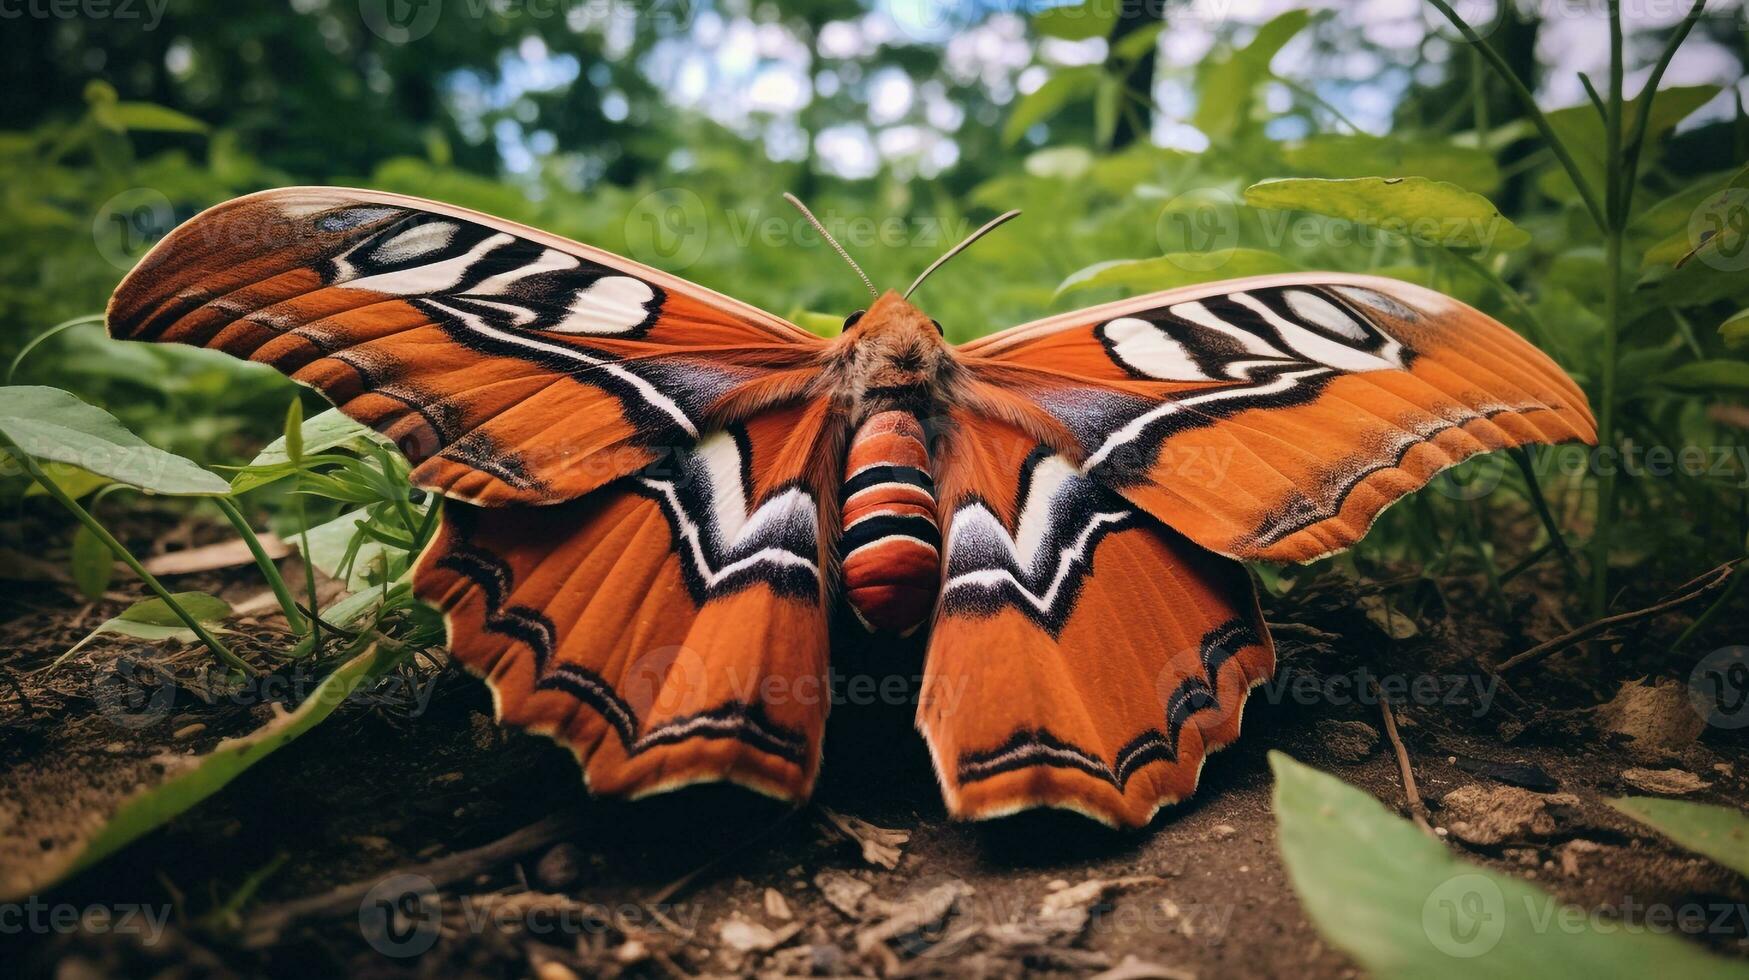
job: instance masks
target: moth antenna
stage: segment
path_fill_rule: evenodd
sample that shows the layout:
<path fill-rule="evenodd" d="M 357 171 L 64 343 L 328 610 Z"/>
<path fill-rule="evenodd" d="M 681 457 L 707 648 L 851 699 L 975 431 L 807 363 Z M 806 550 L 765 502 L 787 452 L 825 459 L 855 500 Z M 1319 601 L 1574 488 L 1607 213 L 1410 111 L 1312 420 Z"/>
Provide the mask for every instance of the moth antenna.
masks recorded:
<path fill-rule="evenodd" d="M 929 276 L 950 259 L 1002 224 L 1020 215 L 1021 211 L 1011 210 L 992 219 L 972 233 L 964 240 L 941 256 L 920 274 L 903 295 L 906 300 Z"/>
<path fill-rule="evenodd" d="M 842 246 L 832 237 L 824 226 L 804 204 L 793 194 L 786 192 L 782 195 L 789 203 L 796 207 L 822 236 L 852 268 L 861 279 L 870 292 L 872 297 L 878 298 L 878 292 L 867 275 Z"/>

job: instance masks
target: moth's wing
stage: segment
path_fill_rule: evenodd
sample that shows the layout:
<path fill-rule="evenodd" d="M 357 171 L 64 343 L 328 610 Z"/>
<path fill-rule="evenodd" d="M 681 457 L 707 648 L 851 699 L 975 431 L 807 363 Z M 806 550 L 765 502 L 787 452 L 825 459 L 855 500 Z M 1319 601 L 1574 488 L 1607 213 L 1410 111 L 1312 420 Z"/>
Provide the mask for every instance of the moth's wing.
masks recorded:
<path fill-rule="evenodd" d="M 727 780 L 784 800 L 806 798 L 817 774 L 828 696 L 824 525 L 830 475 L 819 465 L 821 439 L 830 439 L 830 405 L 823 400 L 772 410 L 706 436 L 693 447 L 574 501 L 548 506 L 479 507 L 451 502 L 441 529 L 415 569 L 415 594 L 444 611 L 454 657 L 490 684 L 499 720 L 548 735 L 576 753 L 592 791 L 637 797 L 703 781 Z"/>
<path fill-rule="evenodd" d="M 120 284 L 107 310 L 110 331 L 117 338 L 179 342 L 214 348 L 269 364 L 318 389 L 353 417 L 391 436 L 415 462 L 414 481 L 455 498 L 487 505 L 571 500 L 649 463 L 666 447 L 689 444 L 710 428 L 796 394 L 813 378 L 823 341 L 776 317 L 666 274 L 591 247 L 475 212 L 401 195 L 339 188 L 292 188 L 255 194 L 214 207 L 174 230 Z"/>
<path fill-rule="evenodd" d="M 1235 740 L 1248 691 L 1273 672 L 1273 652 L 1248 575 L 1240 564 L 1202 549 L 1114 493 L 1079 474 L 1069 460 L 1007 423 L 962 413 L 954 417 L 939 465 L 945 527 L 944 584 L 930 641 L 918 725 L 927 740 L 949 809 L 961 818 L 990 818 L 1034 807 L 1064 807 L 1111 825 L 1141 827 L 1159 808 L 1193 793 L 1205 756 Z"/>
<path fill-rule="evenodd" d="M 961 347 L 965 402 L 987 416 L 1011 419 L 1077 461 L 1086 473 L 1204 547 L 1235 558 L 1306 561 L 1352 546 L 1387 505 L 1425 484 L 1435 473 L 1481 451 L 1536 443 L 1595 442 L 1595 425 L 1582 392 L 1549 358 L 1506 327 L 1471 307 L 1427 289 L 1378 277 L 1317 273 L 1251 278 L 1159 293 L 1059 316 L 971 342 Z"/>

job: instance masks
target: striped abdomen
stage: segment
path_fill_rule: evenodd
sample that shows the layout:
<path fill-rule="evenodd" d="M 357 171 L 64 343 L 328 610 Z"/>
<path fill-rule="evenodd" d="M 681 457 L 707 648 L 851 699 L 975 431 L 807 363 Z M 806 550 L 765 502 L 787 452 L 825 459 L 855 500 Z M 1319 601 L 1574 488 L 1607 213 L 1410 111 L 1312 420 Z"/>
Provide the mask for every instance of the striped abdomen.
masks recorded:
<path fill-rule="evenodd" d="M 843 493 L 842 575 L 847 597 L 862 623 L 871 629 L 908 635 L 926 620 L 932 610 L 939 586 L 940 537 L 935 518 L 935 502 L 923 429 L 908 411 L 885 411 L 871 417 L 855 432 L 849 449 Z"/>

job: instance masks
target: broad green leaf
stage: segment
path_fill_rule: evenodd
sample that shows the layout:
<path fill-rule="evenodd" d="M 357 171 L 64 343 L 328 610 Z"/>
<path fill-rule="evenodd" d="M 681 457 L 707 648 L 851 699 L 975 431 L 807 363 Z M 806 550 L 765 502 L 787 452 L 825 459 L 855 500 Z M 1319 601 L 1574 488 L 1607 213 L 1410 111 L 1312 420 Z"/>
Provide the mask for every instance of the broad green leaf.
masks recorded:
<path fill-rule="evenodd" d="M 33 458 L 75 465 L 98 475 L 148 491 L 172 495 L 221 495 L 229 492 L 229 484 L 186 459 L 160 450 L 140 439 L 109 414 L 60 389 L 40 386 L 0 386 L 0 430 Z"/>
<path fill-rule="evenodd" d="M 109 479 L 76 466 L 53 462 L 44 462 L 39 464 L 51 482 L 73 499 L 77 500 L 111 483 Z M 46 496 L 48 492 L 40 483 L 33 482 L 25 492 L 27 496 Z"/>
<path fill-rule="evenodd" d="M 1270 752 L 1279 843 L 1288 874 L 1303 908 L 1327 941 L 1352 956 L 1371 977 L 1414 978 L 1665 976 L 1749 977 L 1749 964 L 1713 956 L 1694 944 L 1667 934 L 1630 930 L 1578 907 L 1568 906 L 1531 883 L 1459 860 L 1443 845 L 1395 815 L 1368 794 L 1275 751 Z"/>
<path fill-rule="evenodd" d="M 1306 10 L 1290 10 L 1261 25 L 1252 40 L 1244 47 L 1204 62 L 1198 77 L 1198 104 L 1192 119 L 1193 125 L 1216 143 L 1226 140 L 1248 119 L 1254 91 L 1270 74 L 1270 62 L 1286 43 L 1307 26 L 1312 15 Z"/>
<path fill-rule="evenodd" d="M 1603 122 L 1595 108 L 1587 102 L 1546 113 L 1546 117 L 1552 129 L 1569 150 L 1582 174 L 1599 197 L 1603 195 L 1607 164 L 1607 138 Z M 1660 140 L 1684 118 L 1712 99 L 1719 91 L 1718 85 L 1671 86 L 1659 91 L 1653 99 L 1640 165 L 1642 174 L 1656 159 Z M 1557 165 L 1548 170 L 1539 185 L 1546 192 L 1563 200 L 1571 199 L 1575 192 L 1566 171 Z M 1623 147 L 1631 137 L 1644 94 L 1624 105 Z"/>
<path fill-rule="evenodd" d="M 1098 0 L 1087 0 L 1081 3 L 1058 6 L 1041 11 L 1032 18 L 1033 27 L 1038 34 L 1070 40 L 1083 40 L 1108 37 L 1117 20 L 1119 5 Z"/>
<path fill-rule="evenodd" d="M 171 593 L 178 605 L 196 620 L 204 624 L 220 622 L 231 615 L 231 608 L 224 600 L 206 593 L 194 591 Z M 163 599 L 154 597 L 136 602 L 117 617 L 127 622 L 170 627 L 183 627 L 183 622 Z"/>
<path fill-rule="evenodd" d="M 1719 331 L 1722 338 L 1729 346 L 1736 347 L 1749 346 L 1749 309 L 1743 309 L 1729 317 L 1721 324 Z"/>
<path fill-rule="evenodd" d="M 1418 177 L 1331 179 L 1297 178 L 1266 180 L 1244 190 L 1245 202 L 1255 207 L 1307 211 L 1356 222 L 1406 236 L 1416 243 L 1466 249 L 1519 247 L 1530 242 L 1530 235 L 1502 215 L 1486 198 L 1451 183 Z"/>
<path fill-rule="evenodd" d="M 92 106 L 92 116 L 102 125 L 116 131 L 141 131 L 164 132 L 204 133 L 209 129 L 204 122 L 172 109 L 152 103 L 142 102 L 111 102 Z"/>
<path fill-rule="evenodd" d="M 1032 126 L 1047 121 L 1071 102 L 1092 96 L 1099 86 L 1103 73 L 1098 66 L 1089 65 L 1062 69 L 1056 72 L 1038 88 L 1017 101 L 1003 129 L 1002 140 L 1005 145 L 1012 145 L 1020 140 Z"/>
<path fill-rule="evenodd" d="M 178 757 L 167 767 L 164 779 L 127 797 L 109 814 L 93 814 L 88 834 L 72 846 L 45 852 L 41 861 L 7 869 L 0 879 L 0 899 L 13 900 L 42 890 L 94 864 L 213 795 L 254 764 L 317 726 L 354 692 L 375 682 L 399 661 L 400 653 L 374 646 L 336 669 L 294 710 L 280 714 L 250 734 L 221 741 L 210 753 L 197 757 Z"/>
<path fill-rule="evenodd" d="M 1460 147 L 1454 144 L 1379 137 L 1362 134 L 1325 134 L 1311 137 L 1285 147 L 1282 158 L 1294 169 L 1316 176 L 1332 178 L 1417 176 L 1454 183 L 1478 193 L 1489 193 L 1499 185 L 1499 171 L 1492 155 L 1473 148 Z"/>
<path fill-rule="evenodd" d="M 89 599 L 95 600 L 100 598 L 113 579 L 115 559 L 107 545 L 90 529 L 81 524 L 75 533 L 71 543 L 70 557 L 71 575 L 75 585 L 80 593 Z"/>
<path fill-rule="evenodd" d="M 1749 876 L 1749 815 L 1733 808 L 1679 800 L 1644 797 L 1625 797 L 1606 801 L 1615 809 L 1651 827 L 1686 849 L 1699 853 L 1745 876 Z"/>
<path fill-rule="evenodd" d="M 330 409 L 303 421 L 299 429 L 303 440 L 303 455 L 307 457 L 340 447 L 362 453 L 372 443 L 386 446 L 393 445 L 387 438 L 369 427 L 352 419 L 338 409 Z M 286 440 L 283 435 L 269 444 L 231 481 L 232 493 L 240 493 L 272 483 L 293 473 Z"/>
<path fill-rule="evenodd" d="M 1662 373 L 1651 379 L 1651 383 L 1680 390 L 1700 392 L 1737 391 L 1749 391 L 1749 361 L 1714 359 L 1688 363 Z"/>
<path fill-rule="evenodd" d="M 1081 290 L 1102 287 L 1121 287 L 1138 294 L 1232 278 L 1297 271 L 1299 267 L 1273 252 L 1247 248 L 1234 248 L 1221 253 L 1175 253 L 1153 258 L 1102 262 L 1082 269 L 1066 278 L 1057 289 L 1057 296 Z"/>
<path fill-rule="evenodd" d="M 360 525 L 370 518 L 367 510 L 361 508 L 341 515 L 333 520 L 308 529 L 307 536 L 310 561 L 328 577 L 343 578 L 350 592 L 368 588 L 372 579 L 382 580 L 390 554 L 390 547 L 383 542 L 366 536 L 354 547 L 354 539 L 360 536 Z M 423 514 L 423 508 L 414 507 L 415 514 Z"/>

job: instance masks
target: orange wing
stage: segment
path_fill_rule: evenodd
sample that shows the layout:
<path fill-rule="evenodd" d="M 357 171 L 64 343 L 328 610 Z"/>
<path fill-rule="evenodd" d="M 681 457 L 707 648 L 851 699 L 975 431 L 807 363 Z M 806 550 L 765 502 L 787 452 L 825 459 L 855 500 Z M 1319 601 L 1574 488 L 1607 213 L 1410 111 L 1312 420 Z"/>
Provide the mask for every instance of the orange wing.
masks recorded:
<path fill-rule="evenodd" d="M 1237 280 L 1149 295 L 1052 318 L 969 343 L 959 350 L 970 377 L 963 388 L 968 405 L 986 417 L 1010 419 L 1076 461 L 1082 471 L 1207 549 L 1245 560 L 1311 560 L 1355 544 L 1384 508 L 1450 466 L 1480 451 L 1537 443 L 1595 440 L 1595 425 L 1582 392 L 1551 360 L 1504 326 L 1468 306 L 1424 288 L 1377 277 L 1316 273 Z"/>
<path fill-rule="evenodd" d="M 169 234 L 118 287 L 107 312 L 111 333 L 118 338 L 183 342 L 266 362 L 321 391 L 345 411 L 393 438 L 415 463 L 414 482 L 455 498 L 486 505 L 570 500 L 654 462 L 667 448 L 688 445 L 713 428 L 797 395 L 813 380 L 824 341 L 767 313 L 609 253 L 479 213 L 395 194 L 338 188 L 290 188 L 247 196 L 210 209 Z"/>
<path fill-rule="evenodd" d="M 1142 826 L 1159 807 L 1193 793 L 1205 756 L 1236 739 L 1247 693 L 1273 671 L 1273 652 L 1248 575 L 1238 563 L 1203 550 L 1079 472 L 1068 460 L 1009 424 L 961 414 L 955 417 L 940 468 L 946 526 L 944 584 L 929 649 L 919 727 L 927 739 L 949 809 L 960 818 L 988 818 L 1038 806 L 1068 808 L 1110 825 Z"/>
<path fill-rule="evenodd" d="M 826 527 L 834 527 L 836 467 L 829 461 L 837 424 L 825 402 L 808 396 L 825 342 L 775 317 L 612 254 L 473 212 L 399 195 L 346 189 L 296 188 L 253 195 L 211 209 L 171 233 L 119 286 L 108 311 L 114 337 L 198 344 L 274 365 L 396 441 L 414 462 L 413 481 L 456 499 L 415 572 L 415 593 L 445 611 L 454 656 L 489 681 L 501 720 L 550 734 L 577 754 L 590 784 L 599 791 L 635 795 L 721 778 L 788 800 L 807 796 L 817 770 L 826 698 Z"/>
<path fill-rule="evenodd" d="M 550 735 L 577 754 L 589 786 L 597 792 L 642 796 L 705 780 L 728 780 L 781 799 L 806 799 L 817 773 L 827 704 L 826 544 L 820 530 L 833 475 L 819 466 L 831 419 L 826 400 L 768 412 L 703 438 L 697 446 L 575 501 L 545 507 L 448 505 L 443 528 L 415 570 L 416 594 L 445 611 L 454 657 L 491 685 L 499 720 Z"/>

